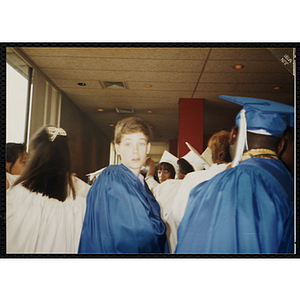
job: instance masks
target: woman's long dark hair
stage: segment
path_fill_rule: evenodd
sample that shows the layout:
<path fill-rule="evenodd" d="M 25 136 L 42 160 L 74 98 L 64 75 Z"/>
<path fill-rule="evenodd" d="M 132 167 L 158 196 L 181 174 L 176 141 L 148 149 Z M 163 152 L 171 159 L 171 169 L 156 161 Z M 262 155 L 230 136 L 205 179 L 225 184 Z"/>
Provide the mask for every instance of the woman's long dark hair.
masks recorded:
<path fill-rule="evenodd" d="M 32 148 L 34 152 L 33 156 L 20 176 L 15 182 L 14 186 L 20 183 L 29 190 L 58 200 L 63 202 L 69 195 L 71 190 L 74 200 L 76 196 L 75 189 L 72 181 L 71 174 L 70 152 L 68 142 L 68 137 L 63 135 L 57 135 L 54 141 L 50 141 L 46 128 L 51 126 L 45 126 L 36 133 L 32 141 Z"/>

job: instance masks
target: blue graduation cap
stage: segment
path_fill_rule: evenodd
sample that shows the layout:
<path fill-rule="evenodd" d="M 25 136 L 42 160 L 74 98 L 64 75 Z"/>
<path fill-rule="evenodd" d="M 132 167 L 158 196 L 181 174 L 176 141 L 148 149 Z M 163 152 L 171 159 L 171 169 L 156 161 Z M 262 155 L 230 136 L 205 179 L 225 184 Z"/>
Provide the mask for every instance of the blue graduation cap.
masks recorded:
<path fill-rule="evenodd" d="M 236 124 L 239 128 L 239 138 L 236 155 L 233 166 L 237 164 L 247 144 L 246 137 L 246 131 L 258 134 L 269 135 L 280 137 L 287 126 L 294 127 L 294 107 L 280 103 L 274 102 L 269 100 L 253 98 L 220 95 L 219 97 L 223 99 L 243 106 L 243 109 L 238 114 L 236 118 Z"/>
<path fill-rule="evenodd" d="M 263 134 L 264 130 L 266 135 L 268 134 L 280 137 L 282 133 L 286 128 L 287 126 L 294 127 L 294 107 L 280 103 L 275 102 L 268 100 L 244 97 L 226 96 L 221 95 L 220 98 L 224 99 L 237 104 L 241 105 L 245 111 L 247 122 L 247 131 L 255 132 Z M 238 127 L 241 115 L 241 110 L 236 118 L 236 124 Z"/>

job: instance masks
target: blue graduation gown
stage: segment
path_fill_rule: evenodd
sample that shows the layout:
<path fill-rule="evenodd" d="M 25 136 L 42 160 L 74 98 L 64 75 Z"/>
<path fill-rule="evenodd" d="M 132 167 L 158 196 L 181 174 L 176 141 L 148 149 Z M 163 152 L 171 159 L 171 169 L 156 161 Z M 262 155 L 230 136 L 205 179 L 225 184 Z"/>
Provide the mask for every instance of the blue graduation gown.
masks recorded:
<path fill-rule="evenodd" d="M 294 253 L 293 198 L 293 180 L 281 161 L 273 159 L 251 158 L 241 162 L 234 168 L 226 170 L 207 181 L 198 185 L 191 191 L 185 214 L 178 228 L 178 243 L 175 253 L 213 253 L 218 254 L 253 253 Z"/>
<path fill-rule="evenodd" d="M 166 227 L 160 216 L 160 208 L 158 203 L 153 196 L 145 181 L 145 187 L 136 175 L 122 164 L 107 167 L 98 177 L 93 184 L 87 196 L 87 203 L 86 212 L 79 245 L 78 253 L 161 253 L 168 252 L 166 233 Z"/>

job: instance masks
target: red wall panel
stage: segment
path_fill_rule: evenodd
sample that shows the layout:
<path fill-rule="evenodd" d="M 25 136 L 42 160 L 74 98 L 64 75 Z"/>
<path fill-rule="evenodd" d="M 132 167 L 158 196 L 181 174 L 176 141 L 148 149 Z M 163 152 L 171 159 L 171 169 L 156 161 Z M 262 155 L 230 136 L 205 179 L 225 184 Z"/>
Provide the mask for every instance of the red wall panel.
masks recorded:
<path fill-rule="evenodd" d="M 201 154 L 203 151 L 203 105 L 204 99 L 198 98 L 179 98 L 179 121 L 178 144 L 178 158 L 183 156 L 190 151 L 184 142 L 188 142 Z"/>

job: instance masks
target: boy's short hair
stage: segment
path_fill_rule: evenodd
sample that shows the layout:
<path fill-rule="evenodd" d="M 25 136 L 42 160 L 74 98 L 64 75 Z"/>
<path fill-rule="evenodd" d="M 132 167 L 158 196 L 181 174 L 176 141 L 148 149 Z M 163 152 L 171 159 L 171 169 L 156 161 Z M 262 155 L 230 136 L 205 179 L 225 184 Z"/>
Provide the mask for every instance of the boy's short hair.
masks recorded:
<path fill-rule="evenodd" d="M 146 123 L 139 118 L 135 117 L 131 117 L 120 120 L 115 127 L 114 142 L 116 144 L 120 144 L 121 140 L 123 134 L 129 134 L 133 133 L 142 132 L 147 138 L 147 142 L 149 142 L 151 137 L 151 130 L 147 123 Z"/>

